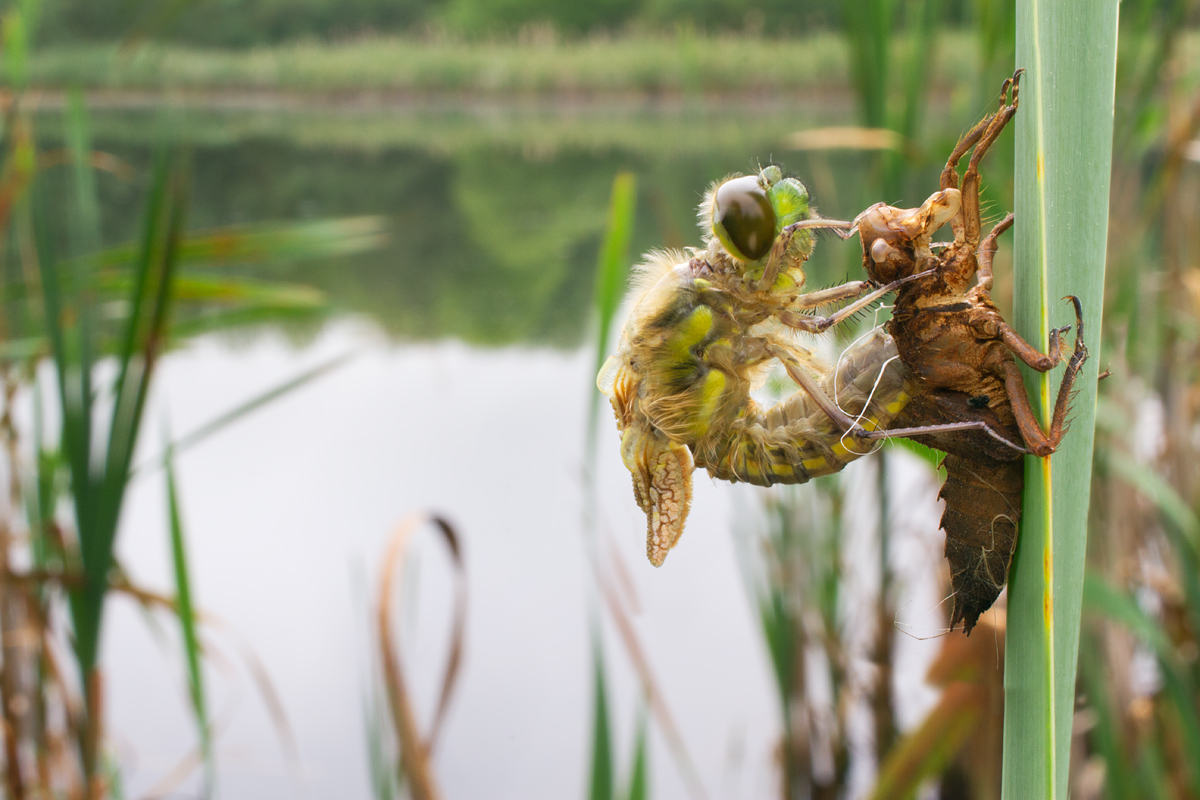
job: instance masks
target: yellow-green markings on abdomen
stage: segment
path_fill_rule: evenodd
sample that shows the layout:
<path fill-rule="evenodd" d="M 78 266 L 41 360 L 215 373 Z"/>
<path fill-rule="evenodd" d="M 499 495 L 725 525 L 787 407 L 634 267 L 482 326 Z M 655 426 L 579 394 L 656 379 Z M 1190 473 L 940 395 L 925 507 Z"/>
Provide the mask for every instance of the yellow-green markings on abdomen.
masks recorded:
<path fill-rule="evenodd" d="M 892 418 L 899 414 L 911 399 L 911 396 L 906 392 L 902 391 L 894 401 L 886 405 L 885 409 Z"/>

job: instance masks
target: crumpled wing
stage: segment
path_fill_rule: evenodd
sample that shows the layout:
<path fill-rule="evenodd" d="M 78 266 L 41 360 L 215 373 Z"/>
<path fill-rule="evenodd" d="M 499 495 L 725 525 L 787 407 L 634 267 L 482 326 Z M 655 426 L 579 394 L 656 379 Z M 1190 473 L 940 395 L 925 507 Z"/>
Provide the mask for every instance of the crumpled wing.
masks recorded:
<path fill-rule="evenodd" d="M 678 541 L 683 531 L 692 498 L 692 474 L 694 466 L 691 454 L 687 447 L 673 442 L 651 425 L 638 421 L 625 430 L 622 439 L 622 457 L 633 478 L 633 487 L 638 504 L 647 515 L 647 556 L 654 566 L 661 566 L 668 552 Z"/>

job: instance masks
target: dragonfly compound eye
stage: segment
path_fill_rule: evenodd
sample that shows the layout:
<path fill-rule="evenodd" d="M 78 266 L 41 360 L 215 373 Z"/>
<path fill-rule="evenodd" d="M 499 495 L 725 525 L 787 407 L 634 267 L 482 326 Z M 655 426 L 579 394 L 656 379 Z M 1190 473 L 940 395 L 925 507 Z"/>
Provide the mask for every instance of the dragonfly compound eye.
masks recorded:
<path fill-rule="evenodd" d="M 713 204 L 712 228 L 721 243 L 734 258 L 747 261 L 757 261 L 769 252 L 776 236 L 776 217 L 766 191 L 761 185 L 757 176 L 746 176 L 727 181 L 717 188 Z"/>

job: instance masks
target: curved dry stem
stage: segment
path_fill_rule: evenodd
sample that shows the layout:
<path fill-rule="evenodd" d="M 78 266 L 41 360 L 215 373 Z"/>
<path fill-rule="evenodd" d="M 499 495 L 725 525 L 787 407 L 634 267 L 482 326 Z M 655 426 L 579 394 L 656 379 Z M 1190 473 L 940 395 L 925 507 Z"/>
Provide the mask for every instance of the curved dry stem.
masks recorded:
<path fill-rule="evenodd" d="M 387 692 L 392 719 L 399 744 L 401 765 L 414 800 L 435 800 L 441 797 L 432 769 L 431 754 L 447 710 L 460 669 L 465 636 L 466 590 L 465 569 L 457 533 L 450 523 L 438 515 L 421 512 L 412 515 L 401 522 L 393 534 L 383 561 L 377 610 L 378 635 L 383 665 L 383 677 Z M 421 738 L 400 657 L 398 645 L 392 634 L 392 599 L 399 569 L 404 561 L 414 534 L 427 522 L 433 525 L 445 541 L 455 570 L 455 596 L 450 649 L 442 681 L 440 696 L 427 740 Z"/>

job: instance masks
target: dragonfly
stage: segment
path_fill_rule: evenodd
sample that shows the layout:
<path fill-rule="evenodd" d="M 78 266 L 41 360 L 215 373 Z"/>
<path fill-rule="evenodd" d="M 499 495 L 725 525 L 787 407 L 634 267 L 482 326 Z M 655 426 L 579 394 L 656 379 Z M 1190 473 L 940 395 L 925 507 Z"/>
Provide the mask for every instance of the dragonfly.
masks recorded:
<path fill-rule="evenodd" d="M 794 484 L 836 471 L 873 449 L 865 437 L 889 426 L 910 399 L 905 372 L 889 337 L 877 331 L 861 339 L 830 366 L 797 342 L 795 331 L 820 333 L 849 318 L 916 276 L 878 285 L 871 281 L 854 281 L 820 291 L 806 292 L 804 266 L 813 249 L 815 231 L 826 228 L 846 239 L 855 232 L 852 222 L 826 219 L 814 213 L 805 186 L 773 164 L 752 175 L 734 175 L 710 187 L 699 211 L 703 248 L 651 251 L 635 271 L 631 312 L 616 353 L 605 362 L 596 383 L 610 399 L 621 435 L 621 455 L 632 476 L 635 499 L 647 516 L 647 556 L 658 567 L 682 536 L 691 501 L 693 471 L 702 466 L 715 478 L 759 485 Z M 781 364 L 798 389 L 770 407 L 756 401 L 750 393 L 773 363 Z M 828 316 L 814 316 L 812 310 L 847 300 L 848 304 Z"/>

